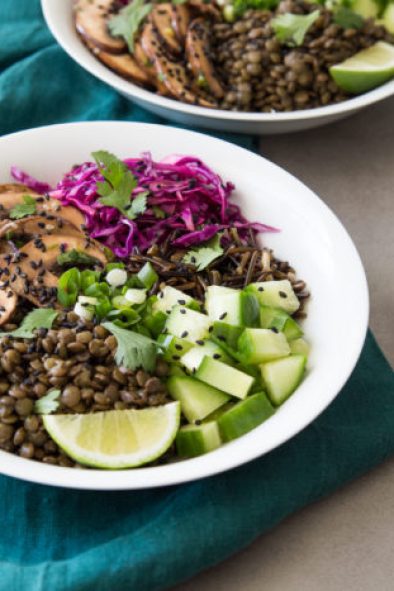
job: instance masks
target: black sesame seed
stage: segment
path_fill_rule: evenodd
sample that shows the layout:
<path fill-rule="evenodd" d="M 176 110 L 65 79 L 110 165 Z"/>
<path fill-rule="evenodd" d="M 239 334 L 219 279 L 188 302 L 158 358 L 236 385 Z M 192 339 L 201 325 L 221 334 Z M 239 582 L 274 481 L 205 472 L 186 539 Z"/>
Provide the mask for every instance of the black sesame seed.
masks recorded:
<path fill-rule="evenodd" d="M 225 342 L 226 340 L 226 338 L 222 335 L 218 335 L 217 338 L 221 341 Z"/>
<path fill-rule="evenodd" d="M 179 299 L 178 302 L 178 304 L 183 305 L 187 304 L 186 303 L 186 300 L 182 299 Z"/>
<path fill-rule="evenodd" d="M 279 334 L 279 330 L 275 327 L 273 327 L 272 326 L 271 331 L 277 334 L 278 332 Z"/>
<path fill-rule="evenodd" d="M 188 332 L 186 331 L 185 331 L 181 334 L 181 338 L 186 338 L 188 336 Z"/>
<path fill-rule="evenodd" d="M 204 341 L 202 340 L 197 340 L 196 343 L 197 344 L 200 346 L 203 346 L 204 345 Z"/>
<path fill-rule="evenodd" d="M 186 309 L 182 308 L 180 310 L 181 315 L 182 314 L 186 314 Z"/>
<path fill-rule="evenodd" d="M 228 314 L 229 313 L 225 312 L 219 317 L 219 320 L 223 320 Z"/>
<path fill-rule="evenodd" d="M 220 359 L 221 357 L 221 355 L 217 353 L 216 352 L 213 356 L 213 359 Z"/>
<path fill-rule="evenodd" d="M 279 296 L 282 298 L 286 298 L 288 297 L 286 293 L 282 291 L 279 291 Z"/>
<path fill-rule="evenodd" d="M 183 349 L 182 345 L 176 344 L 175 346 L 175 350 L 176 349 L 180 351 L 184 350 Z"/>
<path fill-rule="evenodd" d="M 7 298 L 9 298 L 13 297 L 13 293 L 14 292 L 10 291 L 8 292 L 7 293 Z"/>
<path fill-rule="evenodd" d="M 176 355 L 174 355 L 173 354 L 172 359 L 176 361 L 180 360 L 180 356 Z"/>

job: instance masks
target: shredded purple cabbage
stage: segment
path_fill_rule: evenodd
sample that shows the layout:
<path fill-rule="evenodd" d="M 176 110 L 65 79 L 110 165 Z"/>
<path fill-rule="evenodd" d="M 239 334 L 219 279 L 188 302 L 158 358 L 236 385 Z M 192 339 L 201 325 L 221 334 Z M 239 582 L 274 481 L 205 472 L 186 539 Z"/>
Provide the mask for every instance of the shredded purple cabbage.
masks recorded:
<path fill-rule="evenodd" d="M 34 191 L 40 194 L 45 194 L 51 190 L 51 186 L 44 182 L 41 182 L 26 173 L 16 166 L 11 166 L 11 174 L 14 179 L 19 182 L 25 185 Z"/>
<path fill-rule="evenodd" d="M 140 214 L 137 220 L 130 220 L 118 210 L 100 203 L 96 183 L 104 179 L 95 163 L 87 162 L 73 168 L 49 194 L 53 198 L 59 199 L 64 205 L 72 205 L 85 214 L 87 229 L 91 236 L 99 240 L 112 250 L 118 258 L 125 258 L 137 250 L 144 252 L 154 243 L 160 244 L 169 239 L 173 246 L 184 248 L 197 245 L 211 238 L 219 231 L 230 228 L 237 228 L 240 238 L 245 241 L 250 232 L 274 232 L 276 229 L 261 223 L 250 223 L 242 215 L 239 207 L 229 201 L 235 186 L 231 182 L 224 183 L 220 177 L 196 157 L 173 155 L 155 163 L 149 153 L 143 153 L 140 158 L 127 159 L 124 161 L 138 181 L 138 186 L 133 192 L 133 197 L 142 191 L 149 191 L 148 206 L 144 213 Z M 47 191 L 48 186 L 32 179 L 18 170 L 19 180 L 27 181 Z"/>

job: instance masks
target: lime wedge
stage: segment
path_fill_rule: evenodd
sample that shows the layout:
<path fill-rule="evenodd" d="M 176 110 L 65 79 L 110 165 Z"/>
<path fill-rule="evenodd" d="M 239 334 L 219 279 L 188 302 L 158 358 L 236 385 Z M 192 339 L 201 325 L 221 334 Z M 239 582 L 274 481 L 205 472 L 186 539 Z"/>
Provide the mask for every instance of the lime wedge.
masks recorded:
<path fill-rule="evenodd" d="M 345 61 L 330 68 L 330 73 L 333 78 L 339 87 L 350 93 L 358 94 L 372 89 L 384 83 L 394 76 L 394 46 L 381 41 L 368 48 L 357 53 Z"/>
<path fill-rule="evenodd" d="M 130 468 L 142 465 L 158 458 L 170 447 L 179 429 L 180 417 L 180 405 L 178 401 L 166 405 L 138 410 L 117 410 L 87 414 L 51 415 L 44 415 L 43 420 L 45 428 L 56 443 L 72 458 L 82 464 L 93 467 L 112 469 Z"/>

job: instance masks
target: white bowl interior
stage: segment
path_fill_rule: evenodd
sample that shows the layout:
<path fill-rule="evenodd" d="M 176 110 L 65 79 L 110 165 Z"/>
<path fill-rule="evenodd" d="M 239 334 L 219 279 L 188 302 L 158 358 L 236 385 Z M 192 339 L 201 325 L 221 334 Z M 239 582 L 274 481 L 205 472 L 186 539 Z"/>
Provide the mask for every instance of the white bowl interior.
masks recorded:
<path fill-rule="evenodd" d="M 69 55 L 82 67 L 95 76 L 115 89 L 123 95 L 157 114 L 181 123 L 228 131 L 251 133 L 285 133 L 322 125 L 343 118 L 360 109 L 390 96 L 394 95 L 394 79 L 369 92 L 335 105 L 286 113 L 240 113 L 193 106 L 160 96 L 143 89 L 119 76 L 100 63 L 83 44 L 75 31 L 72 14 L 72 0 L 41 0 L 43 11 L 49 27 L 58 42 Z"/>
<path fill-rule="evenodd" d="M 100 149 L 110 150 L 121 157 L 133 156 L 149 149 L 157 160 L 172 152 L 196 155 L 236 185 L 236 197 L 248 219 L 269 223 L 281 229 L 280 233 L 263 235 L 263 243 L 274 250 L 279 257 L 290 261 L 300 277 L 306 280 L 313 294 L 304 326 L 306 335 L 312 346 L 308 375 L 296 392 L 271 419 L 247 435 L 205 456 L 165 466 L 135 469 L 110 473 L 96 470 L 83 471 L 49 466 L 0 452 L 0 470 L 6 474 L 48 484 L 82 488 L 105 489 L 130 489 L 173 484 L 214 474 L 241 464 L 268 452 L 294 435 L 314 419 L 335 397 L 349 376 L 357 360 L 364 340 L 368 318 L 368 294 L 364 271 L 355 247 L 340 222 L 319 198 L 294 177 L 263 158 L 239 147 L 205 135 L 163 126 L 117 122 L 96 122 L 50 126 L 18 133 L 0 138 L 0 180 L 5 183 L 9 178 L 10 165 L 17 165 L 40 179 L 54 184 L 74 164 L 89 159 L 91 152 Z"/>

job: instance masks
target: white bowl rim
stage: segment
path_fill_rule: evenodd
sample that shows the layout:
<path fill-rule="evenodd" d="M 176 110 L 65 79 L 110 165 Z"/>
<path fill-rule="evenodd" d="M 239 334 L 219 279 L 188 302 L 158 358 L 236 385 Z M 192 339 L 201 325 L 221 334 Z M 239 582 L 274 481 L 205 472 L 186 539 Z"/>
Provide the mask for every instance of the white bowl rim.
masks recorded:
<path fill-rule="evenodd" d="M 107 121 L 91 121 L 59 124 L 39 127 L 20 131 L 0 137 L 0 147 L 4 143 L 39 133 L 59 134 L 64 129 L 81 131 L 85 128 L 86 133 L 82 137 L 89 137 L 89 128 L 102 127 L 102 137 L 107 137 L 108 131 L 119 127 L 119 133 L 127 126 L 131 128 L 153 128 L 157 134 L 164 131 L 175 136 L 197 136 L 205 142 L 217 144 L 217 153 L 222 155 L 230 151 L 235 151 L 242 157 L 255 160 L 257 165 L 263 159 L 275 174 L 286 178 L 303 191 L 303 199 L 311 209 L 320 210 L 327 226 L 334 233 L 342 254 L 346 253 L 351 263 L 353 278 L 350 289 L 357 285 L 358 321 L 353 324 L 353 335 L 345 361 L 346 367 L 341 375 L 333 375 L 331 385 L 325 388 L 324 400 L 311 411 L 305 412 L 300 420 L 285 432 L 278 430 L 268 445 L 251 449 L 240 444 L 248 434 L 226 445 L 238 445 L 238 453 L 223 453 L 226 446 L 220 448 L 203 456 L 167 465 L 116 471 L 90 469 L 86 470 L 53 466 L 22 458 L 10 453 L 0 450 L 0 473 L 36 483 L 67 488 L 93 490 L 133 490 L 175 485 L 208 477 L 238 467 L 268 453 L 295 436 L 318 417 L 336 397 L 349 378 L 357 362 L 364 344 L 369 315 L 369 296 L 366 275 L 359 255 L 355 246 L 343 225 L 329 207 L 310 189 L 290 173 L 259 155 L 237 145 L 202 133 L 162 125 L 137 122 Z M 205 458 L 215 459 L 220 455 L 220 462 L 210 461 L 207 468 Z"/>
<path fill-rule="evenodd" d="M 322 119 L 349 114 L 394 95 L 394 80 L 389 81 L 382 85 L 370 91 L 363 94 L 332 105 L 290 112 L 260 113 L 253 112 L 247 113 L 208 108 L 192 105 L 158 95 L 137 85 L 115 73 L 96 59 L 92 63 L 89 59 L 92 55 L 79 38 L 75 31 L 75 38 L 80 46 L 76 48 L 65 39 L 61 20 L 56 18 L 57 13 L 54 0 L 41 0 L 43 13 L 49 28 L 60 46 L 83 68 L 96 77 L 121 93 L 168 110 L 209 119 L 228 121 L 264 123 L 278 123 L 283 122 Z"/>

